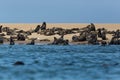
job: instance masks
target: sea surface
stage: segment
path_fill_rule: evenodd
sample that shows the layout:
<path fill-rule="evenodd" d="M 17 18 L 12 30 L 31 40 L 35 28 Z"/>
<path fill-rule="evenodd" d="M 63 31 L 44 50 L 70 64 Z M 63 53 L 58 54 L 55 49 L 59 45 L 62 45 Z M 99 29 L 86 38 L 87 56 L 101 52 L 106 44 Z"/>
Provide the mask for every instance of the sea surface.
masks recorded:
<path fill-rule="evenodd" d="M 95 45 L 97 46 L 89 45 L 73 45 L 65 46 L 45 45 L 16 45 L 12 46 L 8 45 L 0 45 L 0 80 L 120 80 L 120 46 L 110 45 L 112 46 L 105 46 Z M 22 61 L 26 64 L 17 66 L 13 65 L 16 61 Z"/>

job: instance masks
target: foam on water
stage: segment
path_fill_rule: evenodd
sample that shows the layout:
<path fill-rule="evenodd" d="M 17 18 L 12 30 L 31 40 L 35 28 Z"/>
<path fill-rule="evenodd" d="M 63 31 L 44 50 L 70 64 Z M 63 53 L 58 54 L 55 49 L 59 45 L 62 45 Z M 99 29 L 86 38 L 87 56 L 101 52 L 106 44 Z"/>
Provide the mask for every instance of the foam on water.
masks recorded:
<path fill-rule="evenodd" d="M 101 46 L 81 45 L 77 45 L 61 46 L 41 45 L 16 45 L 12 46 L 8 45 L 0 45 L 0 79 L 3 80 L 119 80 L 120 78 L 120 46 L 104 46 L 106 47 Z M 22 66 L 16 66 L 12 65 L 17 61 L 22 61 L 26 64 Z"/>

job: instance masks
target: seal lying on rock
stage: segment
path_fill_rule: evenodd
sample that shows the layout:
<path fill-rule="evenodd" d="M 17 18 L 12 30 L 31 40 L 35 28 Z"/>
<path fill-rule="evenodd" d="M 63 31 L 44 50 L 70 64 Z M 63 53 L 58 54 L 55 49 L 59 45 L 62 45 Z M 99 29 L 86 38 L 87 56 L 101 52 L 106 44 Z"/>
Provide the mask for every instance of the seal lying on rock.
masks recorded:
<path fill-rule="evenodd" d="M 107 31 L 103 28 L 102 29 L 100 28 L 96 31 L 98 31 L 98 37 L 101 38 L 103 39 L 101 40 L 106 40 L 107 39 L 106 36 Z"/>
<path fill-rule="evenodd" d="M 0 33 L 2 33 L 2 24 L 0 27 Z"/>
<path fill-rule="evenodd" d="M 106 46 L 107 44 L 107 42 L 106 41 L 102 41 L 101 44 L 101 46 Z"/>
<path fill-rule="evenodd" d="M 98 44 L 97 39 L 97 33 L 94 31 L 93 31 L 89 33 L 86 38 L 88 42 L 88 44 Z"/>
<path fill-rule="evenodd" d="M 109 44 L 112 45 L 120 45 L 120 31 L 118 29 L 114 34 Z"/>
<path fill-rule="evenodd" d="M 22 34 L 18 33 L 17 38 L 18 41 L 25 41 L 25 36 Z"/>
<path fill-rule="evenodd" d="M 68 45 L 69 44 L 69 40 L 64 40 L 63 36 L 61 36 L 58 40 L 55 36 L 54 39 L 54 40 L 52 44 L 53 45 Z"/>
<path fill-rule="evenodd" d="M 38 32 L 40 28 L 40 25 L 37 25 L 37 26 L 34 31 L 34 32 Z"/>
<path fill-rule="evenodd" d="M 46 30 L 46 22 L 43 22 L 42 27 L 41 25 L 41 30 Z"/>
<path fill-rule="evenodd" d="M 11 38 L 10 36 L 10 45 L 14 45 L 15 43 L 12 36 Z"/>
<path fill-rule="evenodd" d="M 29 45 L 35 45 L 35 40 L 33 38 L 30 43 L 26 44 Z"/>
<path fill-rule="evenodd" d="M 0 44 L 3 44 L 4 43 L 4 39 L 1 35 L 0 37 Z"/>

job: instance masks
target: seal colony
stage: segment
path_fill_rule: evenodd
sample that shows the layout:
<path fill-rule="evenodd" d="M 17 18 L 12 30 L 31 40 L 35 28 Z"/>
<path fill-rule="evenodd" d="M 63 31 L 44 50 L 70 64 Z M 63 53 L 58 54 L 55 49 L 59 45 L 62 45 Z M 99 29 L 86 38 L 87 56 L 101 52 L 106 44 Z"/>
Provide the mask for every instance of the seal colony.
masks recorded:
<path fill-rule="evenodd" d="M 23 26 L 22 29 L 17 29 L 20 27 L 17 27 L 17 26 L 13 28 L 14 27 L 9 27 L 9 25 L 6 26 L 5 24 L 0 26 L 0 43 L 3 44 L 8 44 L 13 45 L 18 44 L 35 45 L 36 43 L 40 43 L 52 45 L 60 45 L 77 44 L 84 44 L 101 45 L 120 45 L 120 29 L 118 26 L 115 30 L 110 30 L 109 27 L 104 27 L 104 24 L 102 27 L 98 27 L 98 26 L 92 23 L 91 23 L 87 25 L 82 27 L 80 26 L 74 27 L 76 26 L 71 27 L 71 28 L 66 26 L 66 27 L 61 25 L 61 27 L 56 26 L 49 27 L 46 22 L 44 22 L 40 25 L 37 25 L 33 27 L 27 27 L 31 29 L 29 30 L 25 30 Z M 114 29 L 115 26 L 113 26 L 113 29 Z"/>

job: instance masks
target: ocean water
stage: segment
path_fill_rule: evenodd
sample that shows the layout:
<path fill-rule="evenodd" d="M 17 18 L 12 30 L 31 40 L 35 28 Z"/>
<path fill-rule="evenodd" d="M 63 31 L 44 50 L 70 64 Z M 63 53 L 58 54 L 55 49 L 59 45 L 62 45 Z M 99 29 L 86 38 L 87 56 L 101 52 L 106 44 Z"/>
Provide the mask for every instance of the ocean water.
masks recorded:
<path fill-rule="evenodd" d="M 108 46 L 103 46 L 95 45 L 97 46 L 87 45 L 74 45 L 64 46 L 44 45 L 16 45 L 12 46 L 8 45 L 0 45 L 0 80 L 120 80 L 120 46 L 114 46 L 116 45 Z M 12 65 L 17 61 L 22 61 L 26 64 L 24 65 L 18 66 Z"/>

